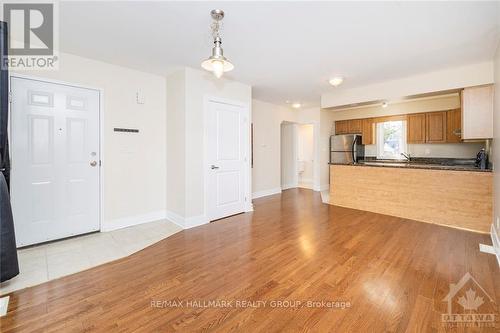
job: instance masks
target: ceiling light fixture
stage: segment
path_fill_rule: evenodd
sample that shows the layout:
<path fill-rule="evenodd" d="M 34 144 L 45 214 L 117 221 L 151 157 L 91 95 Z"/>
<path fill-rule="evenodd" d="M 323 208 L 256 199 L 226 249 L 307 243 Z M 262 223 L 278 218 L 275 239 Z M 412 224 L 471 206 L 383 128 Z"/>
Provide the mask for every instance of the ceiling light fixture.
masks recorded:
<path fill-rule="evenodd" d="M 332 86 L 336 87 L 343 83 L 344 79 L 343 77 L 334 77 L 330 79 L 329 82 Z"/>
<path fill-rule="evenodd" d="M 219 9 L 215 9 L 211 11 L 211 16 L 213 20 L 211 27 L 212 32 L 212 36 L 214 40 L 214 46 L 212 49 L 212 55 L 201 63 L 202 68 L 208 71 L 212 72 L 218 78 L 222 77 L 223 73 L 230 71 L 234 69 L 234 65 L 223 55 L 223 50 L 221 46 L 222 43 L 220 33 L 221 26 L 221 22 L 224 17 L 224 11 Z"/>
<path fill-rule="evenodd" d="M 303 105 L 300 103 L 293 103 L 291 104 L 292 108 L 293 108 L 297 109 L 301 107 Z"/>

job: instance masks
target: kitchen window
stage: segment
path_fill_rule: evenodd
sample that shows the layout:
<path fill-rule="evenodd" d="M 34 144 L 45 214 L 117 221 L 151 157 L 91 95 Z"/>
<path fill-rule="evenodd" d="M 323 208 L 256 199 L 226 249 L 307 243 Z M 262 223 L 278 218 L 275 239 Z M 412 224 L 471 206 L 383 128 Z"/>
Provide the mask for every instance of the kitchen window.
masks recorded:
<path fill-rule="evenodd" d="M 377 158 L 382 159 L 401 159 L 401 153 L 405 153 L 407 151 L 406 128 L 406 121 L 401 120 L 395 121 L 381 122 L 377 124 Z"/>

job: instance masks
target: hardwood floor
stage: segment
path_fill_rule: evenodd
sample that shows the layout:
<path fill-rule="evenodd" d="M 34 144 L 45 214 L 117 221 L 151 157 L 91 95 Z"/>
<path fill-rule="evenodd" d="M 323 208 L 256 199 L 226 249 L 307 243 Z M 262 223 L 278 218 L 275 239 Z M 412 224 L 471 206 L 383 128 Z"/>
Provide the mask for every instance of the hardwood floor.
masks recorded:
<path fill-rule="evenodd" d="M 292 189 L 281 194 L 254 200 L 255 212 L 235 216 L 193 229 L 182 231 L 131 256 L 89 270 L 10 294 L 9 314 L 1 319 L 1 332 L 28 331 L 76 331 L 124 332 L 135 331 L 185 332 L 206 331 L 281 332 L 309 331 L 314 332 L 381 332 L 498 331 L 499 323 L 493 328 L 450 329 L 443 326 L 440 315 L 447 312 L 447 303 L 443 301 L 449 290 L 449 283 L 457 283 L 468 271 L 498 305 L 500 290 L 500 273 L 495 256 L 479 252 L 478 243 L 492 244 L 488 236 L 409 220 L 323 204 L 318 193 L 302 189 Z M 485 298 L 481 313 L 494 312 L 498 320 L 498 307 Z M 310 307 L 310 300 L 331 302 Z"/>

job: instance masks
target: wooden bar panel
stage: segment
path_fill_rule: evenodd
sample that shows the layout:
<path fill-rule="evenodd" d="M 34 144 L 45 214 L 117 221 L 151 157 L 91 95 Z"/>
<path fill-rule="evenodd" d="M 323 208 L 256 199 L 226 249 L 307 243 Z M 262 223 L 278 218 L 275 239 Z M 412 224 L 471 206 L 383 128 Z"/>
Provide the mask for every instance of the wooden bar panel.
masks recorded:
<path fill-rule="evenodd" d="M 489 232 L 492 221 L 492 200 L 493 183 L 492 173 L 486 172 L 439 170 L 429 170 L 359 166 L 331 165 L 330 170 L 330 204 L 340 206 L 410 219 L 425 222 L 485 233 Z"/>

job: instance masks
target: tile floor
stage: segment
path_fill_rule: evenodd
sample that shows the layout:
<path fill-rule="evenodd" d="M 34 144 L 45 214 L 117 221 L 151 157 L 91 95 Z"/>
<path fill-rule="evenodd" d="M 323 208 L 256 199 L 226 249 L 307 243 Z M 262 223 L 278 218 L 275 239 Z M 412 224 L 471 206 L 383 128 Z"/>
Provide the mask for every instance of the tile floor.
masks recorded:
<path fill-rule="evenodd" d="M 20 274 L 12 279 L 0 284 L 0 296 L 4 294 L 78 272 L 95 266 L 127 256 L 172 235 L 183 229 L 177 225 L 167 220 L 162 220 L 108 232 L 91 234 L 18 250 L 18 257 L 20 269 Z"/>

